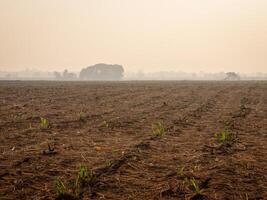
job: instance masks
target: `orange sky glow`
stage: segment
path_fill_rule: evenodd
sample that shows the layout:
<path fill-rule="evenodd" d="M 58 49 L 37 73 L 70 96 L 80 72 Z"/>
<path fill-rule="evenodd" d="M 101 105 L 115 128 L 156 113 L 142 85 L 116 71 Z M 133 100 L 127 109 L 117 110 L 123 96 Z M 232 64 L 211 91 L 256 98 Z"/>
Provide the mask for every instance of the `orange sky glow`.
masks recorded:
<path fill-rule="evenodd" d="M 267 72 L 267 0 L 261 0 L 126 0 L 16 0 L 0 0 L 0 70 L 12 71 L 32 68 L 47 71 L 61 70 L 66 69 L 77 71 L 86 66 L 101 62 L 123 64 L 128 71 L 135 71 L 142 70 L 147 72 L 162 71 L 178 71 L 195 72 L 204 71 L 208 72 L 235 71 L 246 73 L 257 72 Z"/>

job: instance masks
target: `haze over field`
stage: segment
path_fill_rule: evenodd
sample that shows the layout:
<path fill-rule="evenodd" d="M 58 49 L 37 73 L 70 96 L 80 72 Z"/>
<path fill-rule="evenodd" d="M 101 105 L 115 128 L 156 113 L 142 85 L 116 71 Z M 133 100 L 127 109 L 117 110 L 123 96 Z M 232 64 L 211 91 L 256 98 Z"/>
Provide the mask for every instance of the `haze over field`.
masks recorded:
<path fill-rule="evenodd" d="M 0 0 L 0 71 L 15 71 L 30 68 L 46 71 L 62 70 L 66 68 L 73 71 L 78 71 L 83 67 L 101 62 L 119 64 L 124 65 L 127 71 L 135 71 L 142 70 L 146 72 L 167 71 L 176 71 L 195 72 L 204 71 L 208 72 L 235 71 L 243 73 L 267 72 L 267 0 L 170 0 L 166 1 L 160 0 L 69 0 Z"/>

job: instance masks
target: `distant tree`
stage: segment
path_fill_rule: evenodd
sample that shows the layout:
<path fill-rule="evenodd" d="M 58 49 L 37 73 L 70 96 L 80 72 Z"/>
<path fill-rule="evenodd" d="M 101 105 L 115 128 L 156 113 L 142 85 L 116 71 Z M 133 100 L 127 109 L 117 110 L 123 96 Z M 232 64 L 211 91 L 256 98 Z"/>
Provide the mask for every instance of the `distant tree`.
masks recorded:
<path fill-rule="evenodd" d="M 66 68 L 63 73 L 63 78 L 67 78 L 68 76 L 68 70 Z"/>
<path fill-rule="evenodd" d="M 90 66 L 81 70 L 80 75 L 80 79 L 89 80 L 121 80 L 123 77 L 124 70 L 122 66 L 120 65 L 112 65 L 100 63 L 92 66 Z"/>
<path fill-rule="evenodd" d="M 237 73 L 233 72 L 228 72 L 227 71 L 225 80 L 240 80 L 240 77 Z"/>
<path fill-rule="evenodd" d="M 54 73 L 54 77 L 57 79 L 60 79 L 61 78 L 61 74 L 60 73 L 55 71 Z"/>
<path fill-rule="evenodd" d="M 71 73 L 67 71 L 69 70 L 65 69 L 63 73 L 63 77 L 62 75 L 63 79 L 72 79 L 70 80 L 75 79 L 77 78 L 75 73 Z"/>

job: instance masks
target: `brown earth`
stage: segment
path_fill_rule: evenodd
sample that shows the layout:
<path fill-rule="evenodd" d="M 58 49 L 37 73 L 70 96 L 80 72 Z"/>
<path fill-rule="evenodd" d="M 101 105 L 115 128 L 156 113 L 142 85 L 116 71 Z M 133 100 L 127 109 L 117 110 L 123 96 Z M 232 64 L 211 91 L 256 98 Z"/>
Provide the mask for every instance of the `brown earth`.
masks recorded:
<path fill-rule="evenodd" d="M 84 165 L 93 170 L 97 181 L 93 185 L 84 187 L 77 198 L 82 199 L 226 199 L 267 199 L 267 82 L 126 82 L 22 82 L 18 81 L 10 82 L 2 81 L 0 85 L 0 199 L 55 199 L 54 180 L 60 176 L 71 194 L 71 184 L 75 179 L 80 165 Z M 227 128 L 235 137 L 229 144 L 221 144 L 213 134 Z M 161 137 L 155 137 L 152 133 L 152 124 L 162 121 L 166 133 Z M 51 125 L 48 129 L 40 129 L 40 117 L 48 119 Z M 196 195 L 192 182 L 194 177 L 201 190 L 201 195 Z M 48 143 L 51 148 L 49 152 Z"/>

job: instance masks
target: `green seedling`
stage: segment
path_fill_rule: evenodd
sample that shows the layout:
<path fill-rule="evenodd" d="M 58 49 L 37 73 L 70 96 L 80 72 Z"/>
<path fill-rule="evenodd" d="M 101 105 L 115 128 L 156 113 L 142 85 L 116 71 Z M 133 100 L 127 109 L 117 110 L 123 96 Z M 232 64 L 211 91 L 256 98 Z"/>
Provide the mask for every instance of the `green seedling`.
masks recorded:
<path fill-rule="evenodd" d="M 110 127 L 109 126 L 109 125 L 107 121 L 103 121 L 102 126 L 106 128 Z"/>
<path fill-rule="evenodd" d="M 218 142 L 223 144 L 231 142 L 233 139 L 233 135 L 226 129 L 222 130 L 221 132 L 217 133 L 215 133 L 215 137 L 218 141 Z"/>
<path fill-rule="evenodd" d="M 106 160 L 105 162 L 105 166 L 108 167 L 112 166 L 112 161 L 110 160 Z"/>
<path fill-rule="evenodd" d="M 190 182 L 187 176 L 186 177 L 184 170 L 185 172 L 185 166 L 181 166 L 179 169 L 178 167 L 177 174 L 181 179 L 182 177 L 183 183 L 183 185 L 185 186 L 188 185 L 186 186 L 190 185 Z"/>
<path fill-rule="evenodd" d="M 63 182 L 63 181 L 58 178 L 55 179 L 54 184 L 54 190 L 56 194 L 56 199 L 81 199 L 77 197 L 82 194 L 86 189 L 94 187 L 94 184 L 95 186 L 97 176 L 94 174 L 92 170 L 90 170 L 85 166 L 80 166 L 78 173 L 75 180 L 71 181 L 68 184 L 68 188 Z"/>
<path fill-rule="evenodd" d="M 78 121 L 85 121 L 86 117 L 86 114 L 82 111 L 78 113 Z"/>
<path fill-rule="evenodd" d="M 165 132 L 165 129 L 163 123 L 159 122 L 153 125 L 152 126 L 152 131 L 153 135 L 157 137 L 161 137 L 164 136 Z"/>
<path fill-rule="evenodd" d="M 58 178 L 56 178 L 54 182 L 54 189 L 56 193 L 57 196 L 63 196 L 67 194 L 67 189 L 63 182 Z"/>
<path fill-rule="evenodd" d="M 185 167 L 184 166 L 180 167 L 177 171 L 177 173 L 180 177 L 184 178 L 185 176 L 184 171 Z"/>
<path fill-rule="evenodd" d="M 183 180 L 182 182 L 182 186 L 191 190 L 194 192 L 194 198 L 190 198 L 193 199 L 197 199 L 202 196 L 203 196 L 203 191 L 205 186 L 203 185 L 207 185 L 209 180 L 209 179 L 200 185 L 199 181 L 198 181 L 193 177 L 188 177 L 185 173 L 185 168 L 186 167 L 182 166 L 177 170 L 177 175 Z"/>
<path fill-rule="evenodd" d="M 82 187 L 86 185 L 92 186 L 94 184 L 96 177 L 92 170 L 90 170 L 85 166 L 80 166 L 77 177 L 76 178 L 76 187 Z"/>
<path fill-rule="evenodd" d="M 201 195 L 202 191 L 202 189 L 200 189 L 198 182 L 194 179 L 196 178 L 192 178 L 191 180 L 190 178 L 190 183 L 193 188 L 194 191 L 196 195 Z"/>
<path fill-rule="evenodd" d="M 40 128 L 43 129 L 48 129 L 50 126 L 49 121 L 47 119 L 40 117 Z"/>
<path fill-rule="evenodd" d="M 80 168 L 78 172 L 78 174 L 76 180 L 76 186 L 78 186 L 80 184 L 84 185 L 83 184 L 85 183 L 89 176 L 89 172 L 87 167 L 83 166 L 80 166 Z"/>

